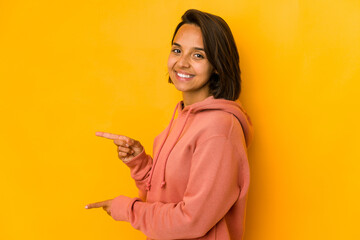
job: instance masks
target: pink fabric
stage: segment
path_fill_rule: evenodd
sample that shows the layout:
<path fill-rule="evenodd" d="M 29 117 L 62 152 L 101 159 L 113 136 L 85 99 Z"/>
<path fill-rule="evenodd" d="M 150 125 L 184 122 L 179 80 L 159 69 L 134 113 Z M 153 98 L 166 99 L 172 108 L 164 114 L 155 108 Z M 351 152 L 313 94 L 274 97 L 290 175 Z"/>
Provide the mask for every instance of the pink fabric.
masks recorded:
<path fill-rule="evenodd" d="M 136 199 L 132 199 L 128 197 L 124 196 L 119 196 L 112 200 L 112 203 L 110 207 L 110 213 L 113 218 L 114 219 L 118 221 L 129 221 L 129 211 L 127 211 Z"/>
<path fill-rule="evenodd" d="M 246 203 L 249 184 L 249 168 L 247 156 L 247 149 L 252 139 L 252 129 L 251 122 L 239 103 L 211 97 L 181 109 L 181 104 L 178 104 L 178 117 L 154 140 L 154 152 L 156 163 L 155 167 L 152 158 L 144 152 L 127 163 L 133 177 L 139 190 L 139 199 L 116 198 L 111 207 L 111 214 L 116 220 L 129 221 L 133 227 L 140 230 L 150 239 L 218 239 L 222 240 L 231 239 L 241 240 L 244 232 L 244 223 Z"/>

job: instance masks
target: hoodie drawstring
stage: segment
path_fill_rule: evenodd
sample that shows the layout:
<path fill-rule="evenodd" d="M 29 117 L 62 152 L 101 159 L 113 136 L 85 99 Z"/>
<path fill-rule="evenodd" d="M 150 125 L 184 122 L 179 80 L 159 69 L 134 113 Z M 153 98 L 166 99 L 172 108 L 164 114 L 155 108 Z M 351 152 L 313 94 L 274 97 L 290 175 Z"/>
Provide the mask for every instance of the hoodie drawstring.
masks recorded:
<path fill-rule="evenodd" d="M 181 135 L 185 127 L 186 123 L 188 119 L 192 109 L 190 108 L 186 116 L 183 124 L 180 131 L 179 132 L 176 138 L 176 139 L 168 152 L 166 156 L 165 161 L 163 172 L 163 180 L 161 184 L 161 188 L 162 188 L 166 185 L 165 176 L 167 162 L 170 154 L 172 150 L 175 146 Z"/>
<path fill-rule="evenodd" d="M 146 185 L 146 190 L 149 191 L 150 191 L 152 178 L 153 174 L 158 158 L 166 140 L 169 134 L 177 109 L 180 103 L 179 102 L 176 106 L 174 111 L 167 131 L 166 136 L 160 147 L 160 148 L 155 158 L 154 157 L 154 162 L 152 167 L 151 170 L 150 174 L 149 179 Z"/>
<path fill-rule="evenodd" d="M 171 129 L 174 118 L 179 105 L 179 102 L 176 106 L 170 122 L 169 125 L 168 129 L 166 133 L 166 136 L 162 143 L 158 152 L 155 158 L 154 157 L 154 161 L 150 174 L 149 179 L 146 185 L 146 190 L 149 191 L 150 191 L 151 187 L 151 183 L 154 171 L 155 168 L 158 161 L 159 156 L 164 145 L 169 135 L 170 129 Z M 165 160 L 163 172 L 163 180 L 161 184 L 161 188 L 162 188 L 166 185 L 165 176 L 167 162 L 170 154 L 172 150 L 175 146 L 183 131 L 192 109 L 190 108 L 187 114 L 186 115 L 184 122 L 173 144 L 167 154 Z"/>

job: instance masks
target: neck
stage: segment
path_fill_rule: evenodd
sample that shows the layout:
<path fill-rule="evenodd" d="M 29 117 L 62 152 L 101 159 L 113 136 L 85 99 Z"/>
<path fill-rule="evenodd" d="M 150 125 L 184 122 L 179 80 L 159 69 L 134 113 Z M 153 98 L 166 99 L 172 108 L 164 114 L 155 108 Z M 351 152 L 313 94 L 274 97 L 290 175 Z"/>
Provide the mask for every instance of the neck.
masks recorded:
<path fill-rule="evenodd" d="M 198 94 L 194 96 L 193 94 L 185 92 L 182 92 L 183 100 L 184 104 L 184 108 L 185 107 L 189 105 L 194 104 L 194 103 L 202 101 L 208 97 L 211 96 L 209 93 Z"/>

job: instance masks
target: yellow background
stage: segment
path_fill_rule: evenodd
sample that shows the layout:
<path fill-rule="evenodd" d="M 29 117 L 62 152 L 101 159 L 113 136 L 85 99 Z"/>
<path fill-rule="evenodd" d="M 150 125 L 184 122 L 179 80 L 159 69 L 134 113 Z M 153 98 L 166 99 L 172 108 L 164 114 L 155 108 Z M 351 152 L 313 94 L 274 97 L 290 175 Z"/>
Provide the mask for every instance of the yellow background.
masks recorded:
<path fill-rule="evenodd" d="M 127 223 L 115 222 L 101 210 L 84 210 L 85 204 L 114 197 L 120 194 L 136 197 L 136 190 L 126 167 L 117 159 L 115 147 L 111 141 L 95 137 L 95 131 L 106 131 L 127 135 L 140 140 L 150 154 L 153 139 L 168 123 L 174 106 L 182 97 L 167 81 L 166 63 L 173 31 L 181 16 L 189 8 L 196 8 L 222 16 L 232 28 L 240 53 L 243 84 L 241 98 L 255 126 L 255 140 L 250 150 L 251 179 L 245 240 L 359 239 L 360 193 L 359 115 L 360 105 L 360 0 L 235 0 L 131 1 L 77 0 L 32 1 L 0 0 L 0 109 L 1 113 L 0 222 L 0 239 L 143 239 L 143 235 Z"/>

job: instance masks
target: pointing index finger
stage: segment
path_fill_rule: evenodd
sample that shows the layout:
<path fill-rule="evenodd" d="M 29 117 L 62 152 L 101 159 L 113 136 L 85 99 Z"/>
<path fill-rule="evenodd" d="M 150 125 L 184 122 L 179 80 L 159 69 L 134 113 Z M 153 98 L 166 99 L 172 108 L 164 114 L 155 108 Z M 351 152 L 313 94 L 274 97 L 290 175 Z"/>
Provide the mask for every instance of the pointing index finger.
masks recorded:
<path fill-rule="evenodd" d="M 112 140 L 117 140 L 119 139 L 127 141 L 130 139 L 122 135 L 120 135 L 104 132 L 96 132 L 96 136 L 102 137 Z"/>
<path fill-rule="evenodd" d="M 89 204 L 85 206 L 86 209 L 99 208 L 107 206 L 109 201 L 107 199 L 106 201 L 98 202 Z"/>

